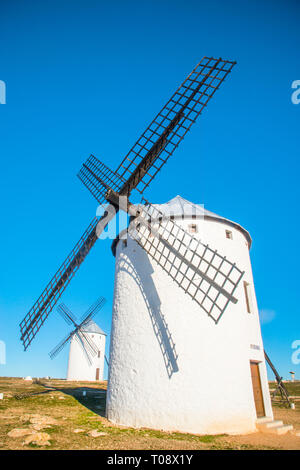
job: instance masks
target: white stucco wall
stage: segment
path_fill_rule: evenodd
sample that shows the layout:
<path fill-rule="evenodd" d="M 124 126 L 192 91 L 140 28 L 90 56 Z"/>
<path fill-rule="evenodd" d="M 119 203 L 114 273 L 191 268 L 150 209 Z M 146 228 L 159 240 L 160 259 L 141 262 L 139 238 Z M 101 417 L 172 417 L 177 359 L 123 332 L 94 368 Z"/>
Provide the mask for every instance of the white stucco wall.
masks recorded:
<path fill-rule="evenodd" d="M 100 357 L 90 355 L 91 364 L 89 363 L 81 346 L 73 335 L 70 344 L 70 346 L 67 375 L 67 380 L 88 381 L 96 381 L 96 369 L 99 368 L 99 381 L 103 380 L 104 367 L 105 345 L 106 338 L 105 335 L 94 333 L 89 333 L 85 332 L 85 335 L 91 338 L 100 351 Z"/>
<path fill-rule="evenodd" d="M 191 222 L 199 225 L 199 233 L 195 235 L 232 261 L 246 273 L 234 294 L 238 301 L 236 305 L 230 302 L 218 324 L 217 324 L 155 263 L 135 241 L 129 238 L 126 247 L 122 240 L 117 244 L 115 280 L 107 402 L 107 416 L 112 422 L 129 426 L 207 434 L 228 433 L 244 433 L 255 431 L 256 414 L 250 370 L 250 360 L 259 360 L 266 416 L 272 417 L 272 410 L 270 401 L 260 328 L 248 246 L 245 236 L 238 229 L 215 220 L 191 220 L 178 221 L 186 230 Z M 252 313 L 247 313 L 243 281 L 250 283 L 252 298 Z M 232 231 L 233 240 L 226 238 L 225 229 Z M 254 349 L 249 345 L 254 345 L 260 349 Z"/>

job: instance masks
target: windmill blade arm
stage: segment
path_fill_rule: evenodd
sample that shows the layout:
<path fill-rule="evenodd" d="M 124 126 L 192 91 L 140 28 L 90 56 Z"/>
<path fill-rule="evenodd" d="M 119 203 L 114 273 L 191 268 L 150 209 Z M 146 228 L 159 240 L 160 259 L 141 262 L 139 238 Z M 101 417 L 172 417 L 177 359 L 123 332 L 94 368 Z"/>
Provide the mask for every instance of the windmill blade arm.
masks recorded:
<path fill-rule="evenodd" d="M 141 193 L 147 188 L 152 180 L 165 164 L 208 103 L 232 69 L 236 62 L 219 59 L 204 57 L 177 90 L 147 128 L 122 161 L 116 171 L 121 180 L 127 180 L 121 190 L 122 194 L 129 195 L 131 190 L 135 188 Z"/>
<path fill-rule="evenodd" d="M 177 126 L 184 115 L 184 112 L 179 112 L 172 120 L 168 125 L 161 135 L 153 145 L 134 170 L 126 182 L 121 189 L 120 194 L 129 196 L 134 188 L 135 189 L 147 174 L 147 171 L 150 169 L 154 162 L 164 150 L 169 142 L 168 138 L 173 130 Z"/>
<path fill-rule="evenodd" d="M 289 394 L 282 380 L 284 378 L 280 377 L 280 376 L 270 358 L 264 349 L 264 355 L 267 362 L 272 371 L 273 372 L 282 396 L 286 401 L 288 404 L 289 406 L 290 404 Z"/>
<path fill-rule="evenodd" d="M 83 340 L 85 343 L 91 355 L 94 356 L 98 353 L 99 349 L 93 340 L 89 336 L 85 331 L 79 330 L 80 331 L 80 335 L 82 335 Z"/>
<path fill-rule="evenodd" d="M 107 206 L 106 211 L 103 216 L 99 220 L 95 217 L 71 252 L 48 284 L 33 306 L 20 324 L 21 336 L 21 340 L 24 346 L 24 350 L 26 350 L 38 332 L 66 288 L 100 235 L 106 226 L 114 217 L 116 213 L 115 209 L 111 206 Z"/>
<path fill-rule="evenodd" d="M 70 325 L 72 325 L 73 324 L 76 328 L 76 320 L 74 315 L 73 314 L 64 303 L 61 303 L 57 308 L 57 310 L 64 320 Z"/>
<path fill-rule="evenodd" d="M 77 176 L 95 198 L 99 204 L 103 204 L 106 200 L 105 196 L 108 188 L 112 188 L 114 191 L 118 192 L 121 188 L 125 182 L 118 174 L 114 172 L 98 159 L 95 156 L 91 155 L 82 166 Z"/>
<path fill-rule="evenodd" d="M 265 358 L 269 366 L 274 374 L 275 377 L 277 382 L 280 383 L 282 382 L 282 377 L 280 377 L 274 365 L 271 361 L 265 350 L 264 351 Z"/>
<path fill-rule="evenodd" d="M 97 238 L 96 234 L 97 218 L 94 218 L 78 242 L 48 284 L 38 299 L 20 324 L 21 334 L 21 339 L 26 350 L 47 318 L 65 289 L 79 268 L 82 262 L 94 244 Z"/>
<path fill-rule="evenodd" d="M 66 345 L 72 336 L 74 334 L 72 333 L 65 338 L 54 348 L 53 349 L 49 354 L 50 358 L 53 359 L 57 356 Z"/>
<path fill-rule="evenodd" d="M 229 300 L 234 303 L 237 303 L 238 300 L 229 292 L 217 283 L 211 278 L 205 273 L 207 272 L 202 271 L 196 266 L 193 263 L 189 262 L 189 266 L 192 271 L 200 276 L 200 277 L 208 282 L 223 295 Z M 176 256 L 181 263 L 187 263 L 187 259 L 178 251 L 173 248 L 173 246 L 158 233 L 155 235 L 162 244 L 172 253 Z"/>
<path fill-rule="evenodd" d="M 76 338 L 82 349 L 85 355 L 87 360 L 90 365 L 92 364 L 92 357 L 93 357 L 97 354 L 98 350 L 97 346 L 95 344 L 92 340 L 93 339 L 89 338 L 87 334 L 80 329 L 78 329 L 76 334 Z"/>
<path fill-rule="evenodd" d="M 91 156 L 83 165 L 78 175 L 79 178 L 101 205 L 107 198 L 107 191 L 111 191 L 117 194 L 129 197 L 132 190 L 136 188 L 160 153 L 162 152 L 168 143 L 167 138 L 183 116 L 183 113 L 178 113 L 172 120 L 162 134 L 152 146 L 130 175 L 127 181 L 122 178 L 123 182 L 122 187 L 115 183 L 115 178 L 118 178 L 121 182 L 121 177 L 107 167 L 95 157 Z M 105 167 L 106 171 L 105 172 L 94 163 L 96 159 L 98 163 L 98 166 Z M 113 174 L 113 177 L 108 176 Z"/>
<path fill-rule="evenodd" d="M 122 161 L 116 171 L 114 172 L 92 155 L 83 165 L 78 176 L 83 183 L 101 205 L 106 199 L 106 191 L 110 189 L 120 194 L 128 197 L 134 188 L 142 194 L 150 183 L 165 164 L 208 103 L 216 91 L 231 71 L 236 62 L 219 59 L 204 57 L 169 100 L 148 127 Z"/>
<path fill-rule="evenodd" d="M 100 297 L 85 313 L 81 318 L 82 321 L 81 325 L 88 322 L 90 320 L 100 311 L 106 302 L 106 300 L 104 297 Z"/>
<path fill-rule="evenodd" d="M 166 218 L 155 206 L 148 203 L 138 208 L 139 214 L 129 226 L 128 232 L 138 243 L 172 278 L 183 290 L 188 293 L 217 323 L 230 301 L 236 303 L 237 299 L 233 295 L 244 273 L 236 265 L 220 254 L 188 233 L 170 217 Z"/>

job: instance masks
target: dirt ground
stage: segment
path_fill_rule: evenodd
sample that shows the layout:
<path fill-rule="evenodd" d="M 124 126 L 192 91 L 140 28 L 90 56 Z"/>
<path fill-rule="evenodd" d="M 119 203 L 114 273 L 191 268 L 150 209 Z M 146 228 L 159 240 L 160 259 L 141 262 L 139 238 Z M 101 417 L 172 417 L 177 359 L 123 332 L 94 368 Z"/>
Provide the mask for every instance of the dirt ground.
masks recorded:
<path fill-rule="evenodd" d="M 226 442 L 233 443 L 240 445 L 245 445 L 249 444 L 255 448 L 259 448 L 259 446 L 263 446 L 265 448 L 288 450 L 300 450 L 300 437 L 294 435 L 290 433 L 280 436 L 269 434 L 264 434 L 259 432 L 254 434 L 239 436 L 226 436 Z M 300 406 L 299 404 L 295 410 L 273 406 L 274 419 L 278 420 L 282 420 L 284 424 L 292 424 L 294 427 L 294 431 L 300 432 Z"/>
<path fill-rule="evenodd" d="M 21 449 L 118 449 L 195 450 L 232 449 L 238 450 L 251 449 L 300 449 L 300 437 L 290 433 L 280 436 L 265 434 L 259 432 L 247 435 L 237 436 L 219 435 L 215 436 L 165 432 L 146 429 L 135 429 L 112 425 L 105 417 L 106 382 L 92 383 L 69 382 L 62 380 L 45 380 L 28 382 L 21 379 L 0 377 L 0 393 L 4 393 L 4 399 L 0 401 L 0 449 L 4 450 Z M 290 394 L 299 397 L 295 410 L 285 408 L 279 405 L 274 405 L 274 411 L 275 419 L 280 419 L 286 424 L 293 424 L 295 430 L 300 432 L 300 383 L 289 384 Z"/>

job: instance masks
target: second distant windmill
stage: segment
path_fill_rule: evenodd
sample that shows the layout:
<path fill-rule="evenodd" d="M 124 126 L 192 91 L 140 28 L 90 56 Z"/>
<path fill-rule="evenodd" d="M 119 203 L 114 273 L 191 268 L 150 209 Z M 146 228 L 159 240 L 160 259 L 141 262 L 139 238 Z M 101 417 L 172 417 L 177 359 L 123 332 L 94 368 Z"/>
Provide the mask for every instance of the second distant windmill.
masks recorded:
<path fill-rule="evenodd" d="M 56 357 L 70 341 L 70 348 L 68 365 L 67 380 L 73 380 L 94 381 L 103 380 L 104 358 L 107 361 L 105 354 L 105 345 L 106 335 L 96 323 L 92 320 L 104 305 L 106 301 L 104 297 L 100 297 L 87 311 L 81 318 L 79 323 L 75 316 L 65 304 L 60 304 L 57 310 L 67 323 L 75 327 L 49 354 L 52 359 Z"/>

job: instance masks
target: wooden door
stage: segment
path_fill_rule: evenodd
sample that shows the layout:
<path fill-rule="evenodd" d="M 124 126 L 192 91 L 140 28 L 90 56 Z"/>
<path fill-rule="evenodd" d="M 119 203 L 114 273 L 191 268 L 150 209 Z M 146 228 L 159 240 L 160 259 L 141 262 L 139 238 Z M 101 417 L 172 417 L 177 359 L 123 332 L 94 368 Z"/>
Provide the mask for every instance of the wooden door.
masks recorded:
<path fill-rule="evenodd" d="M 265 416 L 265 413 L 263 397 L 261 383 L 259 369 L 259 364 L 256 362 L 252 362 L 251 360 L 250 364 L 251 368 L 251 375 L 253 387 L 253 391 L 256 410 L 257 417 L 261 417 Z"/>
<path fill-rule="evenodd" d="M 96 368 L 96 380 L 99 380 L 100 370 L 99 368 Z"/>

